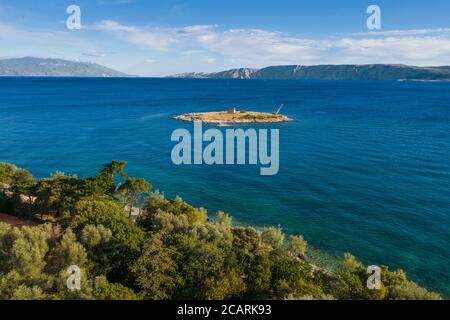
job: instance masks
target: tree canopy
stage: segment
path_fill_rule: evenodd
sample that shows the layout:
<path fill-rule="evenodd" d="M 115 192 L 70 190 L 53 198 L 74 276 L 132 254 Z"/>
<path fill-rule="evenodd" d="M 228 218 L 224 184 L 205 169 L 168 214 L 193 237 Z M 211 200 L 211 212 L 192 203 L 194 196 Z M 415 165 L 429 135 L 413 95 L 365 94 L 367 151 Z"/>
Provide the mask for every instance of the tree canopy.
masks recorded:
<path fill-rule="evenodd" d="M 440 295 L 429 291 L 410 281 L 402 270 L 391 271 L 385 266 L 381 267 L 381 289 L 370 290 L 367 286 L 367 267 L 354 256 L 347 254 L 336 270 L 332 271 L 314 266 L 309 259 L 306 240 L 300 235 L 286 235 L 280 227 L 255 227 L 232 224 L 232 217 L 220 211 L 213 218 L 209 218 L 206 209 L 193 207 L 179 197 L 168 199 L 158 191 L 150 193 L 151 185 L 147 180 L 127 177 L 123 161 L 115 160 L 101 168 L 95 176 L 82 179 L 61 173 L 56 173 L 47 178 L 36 179 L 27 171 L 8 164 L 0 163 L 0 212 L 30 217 L 41 224 L 34 227 L 14 227 L 0 222 L 0 299 L 96 299 L 100 300 L 175 299 L 347 299 L 382 300 L 441 299 Z M 79 269 L 80 289 L 70 289 L 66 284 L 72 275 L 67 269 L 73 265 Z M 129 217 L 131 209 L 142 203 L 137 222 Z"/>

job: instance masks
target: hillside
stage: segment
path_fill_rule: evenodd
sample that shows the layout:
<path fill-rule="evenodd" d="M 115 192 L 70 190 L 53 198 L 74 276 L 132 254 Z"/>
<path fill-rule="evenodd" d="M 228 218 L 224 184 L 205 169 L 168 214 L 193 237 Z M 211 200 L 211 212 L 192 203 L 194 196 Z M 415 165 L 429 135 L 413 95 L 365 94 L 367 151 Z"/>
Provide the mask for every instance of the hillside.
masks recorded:
<path fill-rule="evenodd" d="M 83 77 L 120 77 L 127 76 L 126 74 L 116 71 L 95 63 L 70 61 L 59 59 L 47 59 L 28 57 L 23 58 L 5 59 L 0 60 L 0 76 L 60 76 Z"/>
<path fill-rule="evenodd" d="M 287 80 L 291 79 L 306 80 L 446 80 L 450 80 L 450 66 L 432 67 L 421 67 L 400 65 L 374 64 L 372 65 L 328 65 L 306 66 L 297 65 L 279 66 L 272 66 L 260 69 L 233 69 L 216 73 L 191 73 L 176 75 L 173 77 L 182 78 L 201 78 L 224 79 L 283 79 Z"/>
<path fill-rule="evenodd" d="M 242 68 L 238 69 L 233 69 L 215 73 L 201 73 L 203 72 L 197 73 L 193 72 L 193 73 L 178 74 L 171 77 L 178 78 L 204 78 L 227 79 L 251 79 L 254 74 L 259 71 L 257 70 L 259 69 Z"/>

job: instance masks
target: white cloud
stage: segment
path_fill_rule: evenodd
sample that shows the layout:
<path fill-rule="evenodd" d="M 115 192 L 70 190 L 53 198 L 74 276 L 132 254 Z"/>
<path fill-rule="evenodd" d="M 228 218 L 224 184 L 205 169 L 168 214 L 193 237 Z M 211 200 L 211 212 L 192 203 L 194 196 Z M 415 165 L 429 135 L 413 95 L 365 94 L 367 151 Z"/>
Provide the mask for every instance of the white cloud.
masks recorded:
<path fill-rule="evenodd" d="M 86 31 L 70 31 L 62 29 L 58 31 L 52 30 L 28 29 L 11 25 L 4 24 L 0 24 L 0 40 L 2 44 L 0 47 L 0 57 L 8 57 L 8 58 L 29 56 L 45 58 L 58 58 L 72 60 L 92 61 L 100 58 L 110 67 L 116 67 L 111 63 L 114 59 L 108 60 L 108 63 L 104 60 L 107 56 L 116 51 L 105 50 L 95 42 L 91 41 L 84 37 Z"/>
<path fill-rule="evenodd" d="M 209 25 L 191 25 L 193 26 L 188 26 L 180 29 L 181 32 L 184 33 L 190 34 L 191 33 L 206 33 L 214 31 L 214 28 L 217 26 Z"/>
<path fill-rule="evenodd" d="M 257 68 L 271 65 L 292 64 L 352 64 L 397 63 L 415 65 L 447 65 L 450 60 L 450 29 L 429 29 L 381 31 L 348 35 L 342 38 L 314 39 L 307 39 L 271 30 L 255 29 L 231 29 L 223 30 L 215 25 L 195 25 L 180 27 L 151 27 L 127 25 L 111 20 L 105 20 L 76 32 L 63 31 L 29 30 L 0 23 L 1 56 L 37 56 L 58 57 L 66 59 L 79 59 L 85 57 L 102 60 L 107 66 L 125 71 L 132 64 L 137 66 L 132 73 L 136 74 L 140 72 L 145 75 L 160 75 L 192 71 L 216 71 L 229 68 L 242 67 L 252 67 Z"/>
<path fill-rule="evenodd" d="M 64 37 L 64 32 L 59 32 L 40 30 L 29 30 L 21 28 L 11 25 L 4 24 L 0 24 L 0 39 L 13 40 L 26 40 L 45 41 L 51 39 L 61 38 Z"/>
<path fill-rule="evenodd" d="M 108 53 L 95 50 L 90 50 L 86 52 L 81 53 L 83 54 L 82 55 L 90 57 L 101 58 L 103 58 L 107 56 L 107 54 Z"/>
<path fill-rule="evenodd" d="M 358 36 L 413 36 L 422 35 L 437 34 L 450 33 L 450 28 L 438 28 L 436 29 L 422 29 L 400 30 L 378 31 L 355 33 L 351 35 Z"/>
<path fill-rule="evenodd" d="M 204 57 L 199 59 L 201 60 L 199 61 L 203 62 L 211 64 L 211 63 L 215 63 L 217 60 L 215 58 L 209 57 Z"/>
<path fill-rule="evenodd" d="M 121 32 L 127 32 L 131 33 L 133 32 L 137 32 L 138 30 L 137 28 L 128 26 L 122 25 L 120 23 L 110 20 L 103 20 L 103 21 L 96 25 L 94 27 L 100 30 L 108 31 Z"/>
<path fill-rule="evenodd" d="M 146 47 L 150 49 L 164 51 L 168 50 L 177 44 L 181 43 L 185 43 L 188 38 L 197 35 L 204 35 L 212 32 L 214 26 L 204 25 L 196 25 L 179 28 L 151 28 L 127 26 L 111 20 L 105 20 L 89 28 L 95 30 L 99 30 L 112 33 L 120 39 L 139 46 Z"/>
<path fill-rule="evenodd" d="M 450 29 L 433 29 L 399 30 L 354 34 L 346 38 L 321 40 L 297 38 L 279 32 L 260 29 L 239 29 L 219 30 L 218 26 L 208 25 L 196 25 L 179 28 L 153 28 L 126 26 L 113 21 L 104 21 L 97 25 L 98 29 L 113 33 L 120 39 L 153 50 L 166 51 L 187 56 L 198 55 L 197 62 L 213 63 L 217 61 L 227 61 L 230 67 L 238 67 L 242 66 L 259 67 L 274 64 L 311 64 L 368 63 L 397 63 L 421 65 L 438 64 L 446 64 L 450 59 Z"/>
<path fill-rule="evenodd" d="M 369 61 L 388 63 L 398 63 L 422 65 L 448 64 L 450 57 L 450 39 L 442 37 L 415 37 L 391 37 L 379 39 L 353 39 L 349 38 L 340 40 L 336 46 L 337 51 L 354 60 L 359 60 L 363 62 L 371 62 Z M 346 61 L 350 61 L 347 57 Z"/>

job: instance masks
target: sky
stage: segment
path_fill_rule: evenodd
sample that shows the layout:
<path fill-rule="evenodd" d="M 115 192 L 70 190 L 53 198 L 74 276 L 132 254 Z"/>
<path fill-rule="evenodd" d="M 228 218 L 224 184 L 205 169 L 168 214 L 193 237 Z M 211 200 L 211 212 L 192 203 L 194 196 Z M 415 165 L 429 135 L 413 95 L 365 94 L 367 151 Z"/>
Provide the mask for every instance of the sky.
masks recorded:
<path fill-rule="evenodd" d="M 256 68 L 275 65 L 358 64 L 388 63 L 424 66 L 441 65 L 450 65 L 450 0 L 344 0 L 158 0 L 42 0 L 38 1 L 20 0 L 0 0 L 0 58 L 8 58 L 29 56 L 95 62 L 126 73 L 144 76 L 163 76 L 187 72 L 211 72 L 243 67 Z M 367 23 L 369 16 L 366 9 L 371 5 L 377 5 L 381 11 L 381 30 L 369 30 Z M 70 5 L 78 5 L 81 13 L 81 29 L 68 29 L 66 23 L 70 15 L 66 11 Z"/>

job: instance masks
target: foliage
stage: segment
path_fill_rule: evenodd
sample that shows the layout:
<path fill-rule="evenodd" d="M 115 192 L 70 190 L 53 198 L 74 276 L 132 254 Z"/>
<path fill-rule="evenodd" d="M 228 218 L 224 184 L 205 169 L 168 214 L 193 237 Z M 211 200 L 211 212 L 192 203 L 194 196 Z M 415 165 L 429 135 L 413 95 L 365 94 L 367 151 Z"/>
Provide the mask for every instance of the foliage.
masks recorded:
<path fill-rule="evenodd" d="M 389 295 L 389 299 L 398 300 L 440 300 L 441 298 L 438 293 L 430 292 L 425 289 L 420 287 L 413 282 L 408 281 L 408 282 L 402 285 L 398 285 L 394 286 L 390 289 Z"/>
<path fill-rule="evenodd" d="M 13 165 L 6 163 L 0 163 L 0 184 L 7 188 L 12 184 L 14 174 L 19 170 L 21 170 L 19 168 Z"/>
<path fill-rule="evenodd" d="M 158 192 L 155 192 L 150 195 L 146 202 L 146 204 L 143 209 L 145 213 L 140 218 L 139 224 L 145 229 L 150 230 L 153 226 L 152 220 L 157 213 L 163 211 L 181 219 L 187 219 L 188 223 L 194 225 L 200 225 L 205 223 L 207 219 L 207 212 L 202 208 L 195 208 L 185 202 L 179 197 L 172 200 L 167 200 L 163 195 Z"/>
<path fill-rule="evenodd" d="M 218 211 L 216 215 L 216 220 L 219 225 L 222 225 L 226 227 L 231 227 L 232 225 L 232 217 L 228 215 L 221 211 Z"/>
<path fill-rule="evenodd" d="M 100 200 L 86 199 L 78 202 L 73 210 L 73 214 L 67 216 L 63 222 L 63 226 L 72 228 L 80 238 L 88 232 L 85 228 L 90 225 L 102 226 L 110 230 L 111 236 L 108 245 L 103 247 L 99 258 L 103 260 L 102 264 L 97 258 L 92 258 L 106 268 L 109 277 L 116 281 L 128 281 L 128 270 L 133 261 L 139 256 L 144 240 L 144 232 L 132 220 L 128 218 L 122 207 L 117 203 L 111 200 Z"/>
<path fill-rule="evenodd" d="M 172 257 L 172 253 L 170 249 L 164 246 L 160 235 L 156 235 L 149 238 L 146 242 L 141 255 L 132 266 L 131 270 L 135 275 L 137 284 L 143 297 L 147 299 L 158 300 L 171 298 L 176 288 L 178 280 L 176 274 L 176 265 Z"/>
<path fill-rule="evenodd" d="M 0 211 L 16 215 L 17 216 L 26 216 L 31 214 L 31 205 L 35 182 L 32 175 L 28 171 L 6 163 L 0 163 Z M 27 203 L 23 203 L 23 198 L 27 198 Z"/>
<path fill-rule="evenodd" d="M 205 292 L 206 280 L 220 273 L 224 265 L 225 253 L 218 247 L 205 241 L 196 239 L 185 235 L 175 235 L 170 241 L 172 249 L 176 249 L 175 260 L 177 264 L 177 273 L 181 281 L 176 290 L 174 296 L 175 299 L 205 299 Z"/>
<path fill-rule="evenodd" d="M 131 300 L 138 300 L 137 295 L 130 289 L 120 284 L 115 283 L 113 284 L 108 284 L 95 289 L 93 293 L 95 299 L 100 300 L 124 300 L 128 301 Z"/>
<path fill-rule="evenodd" d="M 284 234 L 280 228 L 267 227 L 263 228 L 263 229 L 261 233 L 261 238 L 262 242 L 270 246 L 275 249 L 280 247 L 283 246 L 285 236 Z"/>
<path fill-rule="evenodd" d="M 73 210 L 74 205 L 82 198 L 82 182 L 75 177 L 66 175 L 63 173 L 57 172 L 47 179 L 42 179 L 37 182 L 35 193 L 37 198 L 36 203 L 37 208 L 41 213 L 53 216 L 57 218 L 61 217 L 64 211 Z"/>
<path fill-rule="evenodd" d="M 126 175 L 123 171 L 126 165 L 126 162 L 118 160 L 113 160 L 113 161 L 109 163 L 103 164 L 103 168 L 98 171 L 101 174 L 107 174 L 113 176 L 116 174 L 123 178 L 127 176 Z"/>
<path fill-rule="evenodd" d="M 53 219 L 53 224 L 42 224 L 35 227 L 16 228 L 0 223 L 0 299 L 36 300 L 41 299 L 97 299 L 101 300 L 170 299 L 348 299 L 381 300 L 441 299 L 439 295 L 422 288 L 410 281 L 402 270 L 391 271 L 385 266 L 381 267 L 381 289 L 369 290 L 366 283 L 368 278 L 366 266 L 348 253 L 337 270 L 333 273 L 313 266 L 306 257 L 307 242 L 301 236 L 284 234 L 281 228 L 268 227 L 258 230 L 253 227 L 234 226 L 230 216 L 220 211 L 209 220 L 205 209 L 193 207 L 179 198 L 167 199 L 158 191 L 147 195 L 152 186 L 144 179 L 126 178 L 125 162 L 116 160 L 103 166 L 95 176 L 82 179 L 56 172 L 51 177 L 37 180 L 27 171 L 8 164 L 0 163 L 0 211 L 17 215 L 25 213 Z M 81 273 L 81 290 L 72 290 L 67 287 L 68 274 L 67 267 L 77 265 Z M 136 223 L 129 216 L 130 210 L 146 195 L 142 212 Z"/>
<path fill-rule="evenodd" d="M 205 283 L 205 287 L 204 298 L 207 300 L 233 300 L 242 298 L 246 291 L 246 285 L 242 275 L 235 270 L 231 270 L 221 273 L 213 277 L 206 279 Z"/>
<path fill-rule="evenodd" d="M 307 243 L 302 236 L 294 236 L 290 235 L 288 239 L 287 249 L 296 257 L 304 257 L 306 253 L 307 245 Z"/>
<path fill-rule="evenodd" d="M 126 162 L 118 160 L 113 160 L 112 162 L 108 163 L 102 165 L 102 169 L 98 170 L 98 176 L 100 177 L 100 181 L 104 183 L 105 188 L 104 192 L 108 194 L 112 194 L 116 191 L 115 180 L 116 173 L 123 180 L 126 176 L 124 169 L 126 165 Z"/>
<path fill-rule="evenodd" d="M 86 253 L 84 248 L 77 241 L 74 234 L 69 229 L 61 234 L 61 230 L 48 224 L 34 227 L 13 228 L 5 224 L 0 224 L 0 251 L 2 256 L 0 270 L 0 299 L 89 299 L 93 298 L 91 294 L 94 282 L 92 276 L 87 268 Z M 78 265 L 82 271 L 81 291 L 70 292 L 65 285 L 69 276 L 66 270 L 72 264 Z"/>
<path fill-rule="evenodd" d="M 147 194 L 152 187 L 150 183 L 149 183 L 144 179 L 128 178 L 125 183 L 119 186 L 118 191 L 122 196 L 125 202 L 129 207 L 129 214 L 131 217 L 133 206 L 137 205 L 137 204 L 142 194 Z"/>

